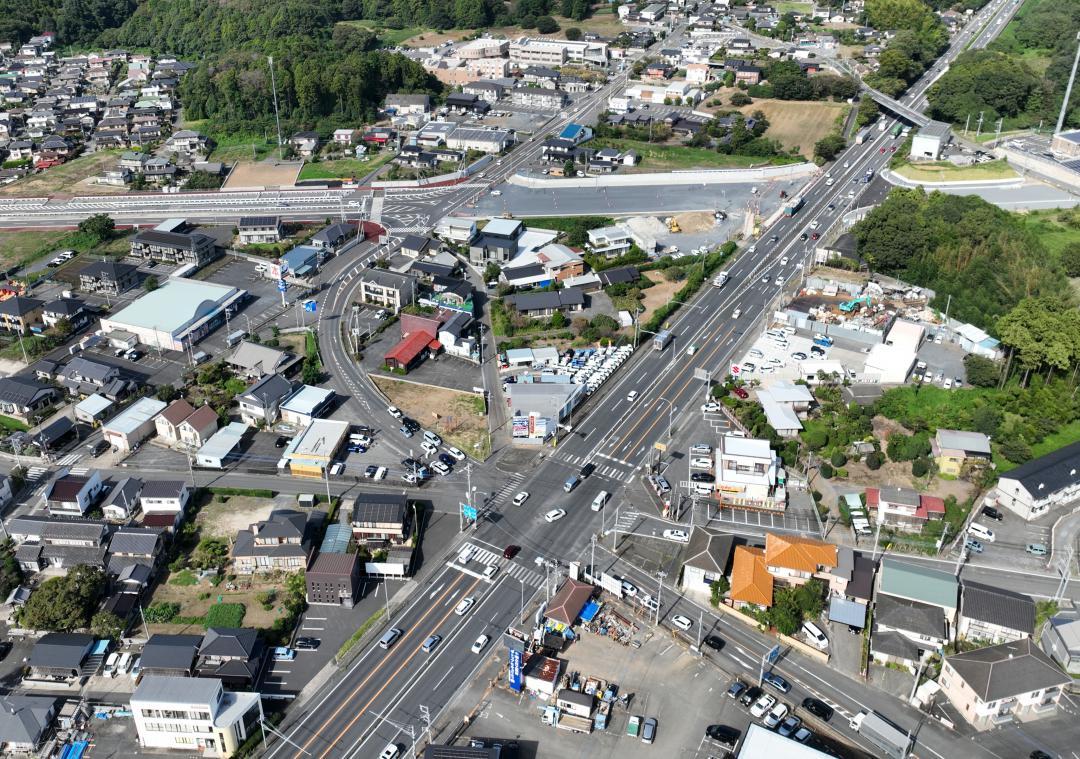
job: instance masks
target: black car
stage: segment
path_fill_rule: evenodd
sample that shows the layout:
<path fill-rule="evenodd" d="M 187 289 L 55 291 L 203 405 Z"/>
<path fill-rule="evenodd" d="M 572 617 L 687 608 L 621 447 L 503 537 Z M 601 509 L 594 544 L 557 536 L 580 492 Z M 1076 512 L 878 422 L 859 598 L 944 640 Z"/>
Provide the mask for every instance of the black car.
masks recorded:
<path fill-rule="evenodd" d="M 300 637 L 296 639 L 293 647 L 298 650 L 316 650 L 321 643 L 321 639 L 310 637 Z"/>
<path fill-rule="evenodd" d="M 707 646 L 718 651 L 722 649 L 725 644 L 723 640 L 718 636 L 710 635 L 705 637 L 703 643 Z"/>
<path fill-rule="evenodd" d="M 595 470 L 595 464 L 588 462 L 582 466 L 579 475 L 583 479 L 589 477 Z"/>
<path fill-rule="evenodd" d="M 1039 750 L 1035 750 L 1029 755 L 1029 759 L 1054 759 L 1051 755 L 1043 751 Z"/>
<path fill-rule="evenodd" d="M 808 712 L 823 721 L 828 722 L 834 714 L 834 709 L 822 701 L 812 697 L 807 697 L 802 702 L 802 707 Z"/>
<path fill-rule="evenodd" d="M 707 472 L 693 472 L 690 477 L 692 481 L 699 482 L 712 482 L 714 478 L 714 475 L 712 475 Z"/>
<path fill-rule="evenodd" d="M 289 438 L 283 436 L 279 436 L 275 442 L 275 448 L 283 448 L 287 446 L 289 442 Z"/>
<path fill-rule="evenodd" d="M 984 506 L 980 512 L 985 516 L 999 522 L 1003 520 L 1003 513 L 996 508 L 988 506 Z"/>
<path fill-rule="evenodd" d="M 351 433 L 356 434 L 365 435 L 372 438 L 375 434 L 375 430 L 369 426 L 363 425 L 352 425 L 351 429 Z"/>
<path fill-rule="evenodd" d="M 420 430 L 421 426 L 418 422 L 408 417 L 403 417 L 401 421 L 402 425 L 414 433 Z"/>
<path fill-rule="evenodd" d="M 423 463 L 413 458 L 407 457 L 401 461 L 402 466 L 409 470 L 419 469 L 423 467 Z"/>
<path fill-rule="evenodd" d="M 706 736 L 711 739 L 730 747 L 735 745 L 741 736 L 741 731 L 735 728 L 724 725 L 709 725 L 706 729 Z"/>
<path fill-rule="evenodd" d="M 453 468 L 458 461 L 447 453 L 440 453 L 438 457 L 439 461 L 440 461 L 448 467 Z"/>
<path fill-rule="evenodd" d="M 807 241 L 809 236 L 808 235 L 808 234 L 804 232 L 800 236 L 800 240 L 803 241 Z"/>
<path fill-rule="evenodd" d="M 739 703 L 744 707 L 748 707 L 759 699 L 763 693 L 762 689 L 757 686 L 751 686 L 745 691 L 739 699 Z"/>
<path fill-rule="evenodd" d="M 368 478 L 373 478 L 378 471 L 378 467 L 375 465 L 370 465 L 365 468 L 364 476 Z"/>
<path fill-rule="evenodd" d="M 4 641 L 0 643 L 0 660 L 3 660 L 9 654 L 12 649 L 13 645 L 10 641 Z"/>

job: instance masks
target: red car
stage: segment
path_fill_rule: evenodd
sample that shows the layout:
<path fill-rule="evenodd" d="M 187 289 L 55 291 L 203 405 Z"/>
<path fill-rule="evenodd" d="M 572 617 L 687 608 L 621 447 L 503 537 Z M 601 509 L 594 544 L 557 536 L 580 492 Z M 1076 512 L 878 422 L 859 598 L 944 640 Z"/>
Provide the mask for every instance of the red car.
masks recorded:
<path fill-rule="evenodd" d="M 885 152 L 885 148 L 883 147 L 879 149 L 879 153 L 884 154 Z"/>
<path fill-rule="evenodd" d="M 890 148 L 890 152 L 895 153 L 897 149 L 896 146 L 891 146 Z"/>
<path fill-rule="evenodd" d="M 503 556 L 506 559 L 512 559 L 520 550 L 520 546 L 514 545 L 509 545 L 504 549 Z"/>
<path fill-rule="evenodd" d="M 740 399 L 745 400 L 749 398 L 747 391 L 740 387 L 733 387 L 732 393 Z"/>
<path fill-rule="evenodd" d="M 811 236 L 812 241 L 813 240 L 818 240 L 820 236 L 818 232 L 813 232 Z"/>

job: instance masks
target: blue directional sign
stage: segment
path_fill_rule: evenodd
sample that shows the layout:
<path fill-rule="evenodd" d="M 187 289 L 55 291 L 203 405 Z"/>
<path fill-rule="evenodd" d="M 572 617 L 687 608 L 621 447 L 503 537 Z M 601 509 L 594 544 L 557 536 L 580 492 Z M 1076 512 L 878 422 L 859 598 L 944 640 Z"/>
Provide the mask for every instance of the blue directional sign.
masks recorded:
<path fill-rule="evenodd" d="M 508 682 L 512 690 L 516 692 L 521 692 L 523 688 L 522 677 L 524 656 L 522 651 L 511 649 L 509 652 Z"/>
<path fill-rule="evenodd" d="M 317 302 L 314 300 L 309 300 L 304 303 L 304 310 L 308 312 L 315 313 L 317 309 Z"/>
<path fill-rule="evenodd" d="M 766 654 L 766 660 L 769 664 L 773 664 L 778 660 L 781 649 L 781 645 L 777 644 Z"/>
<path fill-rule="evenodd" d="M 285 280 L 279 280 L 277 287 L 278 291 L 283 293 L 286 292 L 288 286 Z"/>
<path fill-rule="evenodd" d="M 477 509 L 468 505 L 469 504 L 461 503 L 461 511 L 464 517 L 471 520 L 476 520 L 478 515 Z"/>

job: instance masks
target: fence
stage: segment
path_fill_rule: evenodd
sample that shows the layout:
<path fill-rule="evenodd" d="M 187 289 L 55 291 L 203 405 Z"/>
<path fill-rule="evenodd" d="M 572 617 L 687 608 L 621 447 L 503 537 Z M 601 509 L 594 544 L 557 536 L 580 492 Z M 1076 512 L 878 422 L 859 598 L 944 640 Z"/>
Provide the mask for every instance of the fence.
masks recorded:
<path fill-rule="evenodd" d="M 582 188 L 640 186 L 658 186 L 760 182 L 804 176 L 817 171 L 817 166 L 811 162 L 774 167 L 764 167 L 753 169 L 728 169 L 704 170 L 661 173 L 642 173 L 579 178 L 554 178 L 538 177 L 515 174 L 508 179 L 509 183 L 534 189 L 552 190 L 571 187 Z"/>

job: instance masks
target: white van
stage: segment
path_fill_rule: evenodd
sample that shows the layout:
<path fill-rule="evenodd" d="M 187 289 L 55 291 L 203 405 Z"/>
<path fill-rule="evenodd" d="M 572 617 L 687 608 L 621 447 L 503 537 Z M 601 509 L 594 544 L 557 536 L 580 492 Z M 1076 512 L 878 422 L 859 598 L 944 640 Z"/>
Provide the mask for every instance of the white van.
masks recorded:
<path fill-rule="evenodd" d="M 120 655 L 116 670 L 117 674 L 126 674 L 131 666 L 133 658 L 133 653 L 125 652 Z"/>
<path fill-rule="evenodd" d="M 713 489 L 713 485 L 703 482 L 691 482 L 692 493 L 695 495 L 707 496 L 712 495 Z"/>
<path fill-rule="evenodd" d="M 610 498 L 610 494 L 606 491 L 601 490 L 593 500 L 591 506 L 592 511 L 596 512 L 601 510 Z"/>
<path fill-rule="evenodd" d="M 802 626 L 802 631 L 813 645 L 822 651 L 827 650 L 829 645 L 828 640 L 819 627 L 811 621 L 805 621 Z"/>
<path fill-rule="evenodd" d="M 968 531 L 970 535 L 987 542 L 993 543 L 995 540 L 995 535 L 993 531 L 981 524 L 976 522 L 970 524 Z"/>
<path fill-rule="evenodd" d="M 120 656 L 119 654 L 114 652 L 110 654 L 107 658 L 104 666 L 103 675 L 109 677 L 115 677 L 117 666 Z"/>

